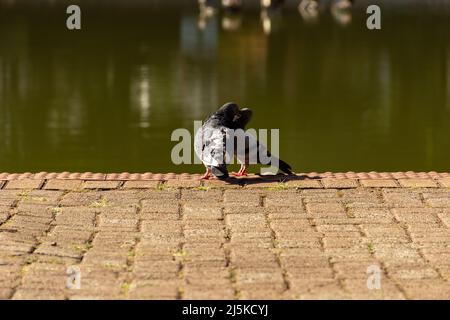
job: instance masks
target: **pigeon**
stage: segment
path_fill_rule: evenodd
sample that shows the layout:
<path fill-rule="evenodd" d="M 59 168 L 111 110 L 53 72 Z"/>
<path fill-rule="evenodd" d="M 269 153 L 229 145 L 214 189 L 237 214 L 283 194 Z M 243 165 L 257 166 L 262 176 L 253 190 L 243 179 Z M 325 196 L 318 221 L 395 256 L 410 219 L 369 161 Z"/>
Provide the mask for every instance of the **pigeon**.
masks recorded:
<path fill-rule="evenodd" d="M 291 167 L 285 162 L 272 155 L 269 150 L 250 133 L 245 132 L 245 128 L 251 119 L 253 114 L 251 110 L 247 108 L 240 109 L 238 105 L 232 101 L 223 105 L 222 107 L 206 120 L 202 127 L 196 133 L 194 144 L 194 148 L 196 153 L 206 168 L 206 172 L 200 179 L 209 179 L 211 174 L 220 179 L 227 179 L 230 175 L 227 169 L 227 165 L 232 159 L 232 155 L 235 155 L 238 161 L 242 165 L 238 173 L 231 173 L 235 176 L 246 176 L 249 164 L 257 163 L 261 163 L 260 154 L 265 154 L 269 162 L 264 164 L 273 163 L 278 163 L 278 168 L 282 171 L 288 174 L 293 174 Z M 229 150 L 232 146 L 234 150 Z"/>
<path fill-rule="evenodd" d="M 244 108 L 239 111 L 238 116 L 233 121 L 233 127 L 235 140 L 234 143 L 234 153 L 238 161 L 241 165 L 239 172 L 232 175 L 239 176 L 246 176 L 248 165 L 254 163 L 263 164 L 278 164 L 278 168 L 285 173 L 290 175 L 293 174 L 291 166 L 282 160 L 272 155 L 265 145 L 261 143 L 251 134 L 245 131 L 245 127 L 251 119 L 253 113 L 249 108 Z M 237 141 L 239 136 L 239 130 L 241 130 L 244 143 L 240 143 Z M 266 155 L 267 161 L 263 163 L 263 159 L 260 158 L 261 155 Z"/>
<path fill-rule="evenodd" d="M 225 179 L 229 177 L 229 174 L 226 165 L 226 147 L 233 135 L 233 119 L 238 113 L 239 109 L 237 105 L 233 103 L 227 103 L 206 120 L 202 127 L 196 132 L 194 143 L 194 148 L 197 155 L 205 166 L 207 171 L 202 177 L 202 179 L 208 179 L 211 175 L 211 173 L 219 179 Z"/>

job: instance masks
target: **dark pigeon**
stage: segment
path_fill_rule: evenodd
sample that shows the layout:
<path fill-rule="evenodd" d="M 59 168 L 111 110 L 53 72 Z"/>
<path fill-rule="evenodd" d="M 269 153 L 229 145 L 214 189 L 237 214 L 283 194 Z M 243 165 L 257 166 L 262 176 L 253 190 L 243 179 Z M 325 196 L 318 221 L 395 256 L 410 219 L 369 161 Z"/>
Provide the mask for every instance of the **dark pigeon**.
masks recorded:
<path fill-rule="evenodd" d="M 231 102 L 224 105 L 208 119 L 197 133 L 195 139 L 195 151 L 206 168 L 206 172 L 201 179 L 208 179 L 212 174 L 221 180 L 230 177 L 227 168 L 227 163 L 230 163 L 230 156 L 227 152 L 227 145 L 234 138 L 234 154 L 241 165 L 239 172 L 234 174 L 236 176 L 243 176 L 247 175 L 246 169 L 250 163 L 250 157 L 254 155 L 251 159 L 256 158 L 256 163 L 261 163 L 260 152 L 264 152 L 271 161 L 277 160 L 279 165 L 279 169 L 288 174 L 292 174 L 291 167 L 285 162 L 271 155 L 269 150 L 251 134 L 243 132 L 245 141 L 244 145 L 238 144 L 235 130 L 242 129 L 244 132 L 246 126 L 252 118 L 252 111 L 246 108 L 240 109 L 237 104 Z"/>

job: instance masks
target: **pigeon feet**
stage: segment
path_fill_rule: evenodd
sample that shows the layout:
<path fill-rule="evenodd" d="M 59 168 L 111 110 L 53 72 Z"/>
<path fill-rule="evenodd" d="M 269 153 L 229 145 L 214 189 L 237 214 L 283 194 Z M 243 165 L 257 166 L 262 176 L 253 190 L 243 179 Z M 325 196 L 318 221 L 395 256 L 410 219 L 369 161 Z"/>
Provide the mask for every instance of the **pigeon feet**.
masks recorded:
<path fill-rule="evenodd" d="M 199 179 L 201 180 L 208 180 L 211 176 L 211 169 L 209 168 L 207 168 L 207 170 L 204 175 Z"/>
<path fill-rule="evenodd" d="M 247 168 L 246 166 L 241 166 L 240 170 L 236 173 L 237 172 L 233 172 L 231 173 L 232 175 L 237 177 L 248 176 L 247 171 L 246 172 Z"/>
<path fill-rule="evenodd" d="M 204 175 L 200 177 L 200 180 L 209 180 L 209 179 L 211 175 L 209 173 L 205 173 Z"/>
<path fill-rule="evenodd" d="M 248 176 L 247 172 L 239 172 L 235 173 L 237 172 L 233 172 L 230 174 L 237 177 Z"/>

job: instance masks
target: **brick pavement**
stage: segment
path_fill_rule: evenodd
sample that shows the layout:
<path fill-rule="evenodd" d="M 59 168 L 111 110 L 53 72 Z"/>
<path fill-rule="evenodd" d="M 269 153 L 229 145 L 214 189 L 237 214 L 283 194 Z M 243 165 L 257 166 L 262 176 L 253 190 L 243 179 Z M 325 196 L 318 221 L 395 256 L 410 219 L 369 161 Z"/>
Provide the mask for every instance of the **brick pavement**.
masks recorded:
<path fill-rule="evenodd" d="M 58 179 L 4 175 L 0 183 L 0 299 L 419 299 L 450 299 L 450 179 L 444 176 L 428 177 L 407 176 L 397 179 L 308 178 L 304 177 L 288 180 L 278 177 L 261 179 L 255 176 L 235 180 L 230 184 L 215 180 L 201 182 L 188 175 L 173 175 L 168 180 L 121 180 L 119 175 L 109 179 L 72 180 L 68 173 L 66 179 Z M 379 268 L 381 288 L 368 290 L 367 279 L 373 274 L 366 271 L 372 267 Z M 67 282 L 72 274 L 81 281 L 79 287 Z"/>

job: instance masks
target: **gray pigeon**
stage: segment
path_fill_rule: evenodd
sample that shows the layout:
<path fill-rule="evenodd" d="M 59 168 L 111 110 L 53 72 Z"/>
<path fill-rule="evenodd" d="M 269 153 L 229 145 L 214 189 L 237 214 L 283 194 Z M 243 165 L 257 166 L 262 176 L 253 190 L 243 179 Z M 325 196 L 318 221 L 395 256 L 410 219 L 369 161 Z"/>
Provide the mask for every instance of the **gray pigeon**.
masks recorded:
<path fill-rule="evenodd" d="M 239 111 L 239 107 L 233 103 L 228 103 L 223 106 L 210 117 L 206 121 L 196 134 L 194 142 L 194 148 L 197 155 L 205 166 L 207 170 L 202 179 L 208 179 L 212 173 L 215 176 L 220 179 L 225 179 L 229 177 L 229 174 L 226 165 L 227 162 L 226 147 L 233 135 L 233 120 Z"/>
<path fill-rule="evenodd" d="M 278 168 L 282 171 L 288 174 L 292 174 L 291 167 L 283 161 L 270 154 L 270 151 L 252 135 L 244 131 L 252 116 L 252 111 L 246 108 L 240 109 L 237 104 L 231 102 L 224 105 L 210 117 L 206 121 L 196 134 L 194 144 L 194 148 L 197 155 L 205 166 L 206 172 L 201 179 L 208 179 L 212 174 L 221 180 L 230 177 L 227 168 L 227 164 L 231 162 L 231 154 L 235 155 L 241 167 L 238 173 L 232 173 L 236 176 L 246 176 L 248 165 L 252 163 L 262 163 L 260 157 L 260 153 L 266 155 L 271 163 L 278 163 Z M 243 143 L 238 142 L 239 132 L 242 138 Z M 230 146 L 234 146 L 233 150 L 228 150 Z"/>

